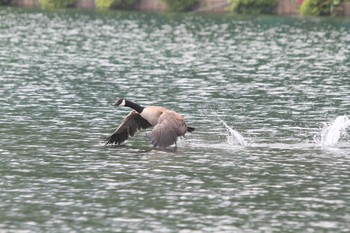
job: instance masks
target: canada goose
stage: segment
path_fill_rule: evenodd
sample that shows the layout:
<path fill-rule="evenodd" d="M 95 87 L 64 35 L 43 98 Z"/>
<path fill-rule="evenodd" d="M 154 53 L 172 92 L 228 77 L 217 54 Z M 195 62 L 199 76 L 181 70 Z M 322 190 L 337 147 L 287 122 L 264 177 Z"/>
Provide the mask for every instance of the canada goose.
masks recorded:
<path fill-rule="evenodd" d="M 194 128 L 187 126 L 183 117 L 176 112 L 163 107 L 155 106 L 144 107 L 125 99 L 119 99 L 112 105 L 117 106 L 126 106 L 134 109 L 124 119 L 120 125 L 116 130 L 106 141 L 106 145 L 111 144 L 120 144 L 132 136 L 139 130 L 155 126 L 150 135 L 151 141 L 154 147 L 159 147 L 164 148 L 176 143 L 178 137 L 185 135 L 185 133 L 194 131 Z"/>

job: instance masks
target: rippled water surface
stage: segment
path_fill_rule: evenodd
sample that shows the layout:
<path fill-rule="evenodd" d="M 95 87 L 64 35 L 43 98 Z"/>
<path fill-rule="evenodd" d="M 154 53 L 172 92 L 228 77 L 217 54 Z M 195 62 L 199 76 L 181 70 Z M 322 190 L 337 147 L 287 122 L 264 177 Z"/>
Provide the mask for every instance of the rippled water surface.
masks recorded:
<path fill-rule="evenodd" d="M 0 13 L 0 210 L 0 232 L 268 232 L 348 232 L 350 225 L 350 144 L 346 129 L 337 133 L 340 138 L 335 145 L 321 144 L 317 140 L 325 125 L 331 125 L 335 118 L 349 114 L 350 102 L 350 21 L 346 19 L 308 19 L 273 17 L 242 18 L 214 15 L 178 15 L 117 12 L 107 14 L 75 11 L 49 12 L 2 9 Z M 111 105 L 117 97 L 125 97 L 144 105 L 162 105 L 181 113 L 196 130 L 179 141 L 177 149 L 158 150 L 152 148 L 144 131 L 119 147 L 104 146 L 103 141 L 119 124 L 130 109 L 115 108 Z"/>

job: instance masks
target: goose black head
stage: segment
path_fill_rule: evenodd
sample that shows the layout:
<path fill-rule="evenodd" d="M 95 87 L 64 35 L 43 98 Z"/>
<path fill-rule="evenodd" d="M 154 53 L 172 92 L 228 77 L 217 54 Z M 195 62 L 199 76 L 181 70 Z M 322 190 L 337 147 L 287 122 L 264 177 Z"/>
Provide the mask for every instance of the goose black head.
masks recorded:
<path fill-rule="evenodd" d="M 123 98 L 119 99 L 112 105 L 117 106 L 125 106 L 125 99 L 121 99 Z"/>

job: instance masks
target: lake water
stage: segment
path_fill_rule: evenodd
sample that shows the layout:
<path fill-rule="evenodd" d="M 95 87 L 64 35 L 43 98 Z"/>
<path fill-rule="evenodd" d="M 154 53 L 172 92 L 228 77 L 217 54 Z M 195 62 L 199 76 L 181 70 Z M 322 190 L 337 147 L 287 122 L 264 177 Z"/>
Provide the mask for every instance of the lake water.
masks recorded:
<path fill-rule="evenodd" d="M 48 12 L 12 9 L 1 9 L 0 14 L 0 203 L 0 232 L 348 232 L 350 227 L 350 137 L 346 131 L 349 124 L 350 92 L 350 23 L 348 19 L 334 18 L 330 19 L 274 17 L 244 18 L 215 15 L 130 13 L 125 12 L 101 13 L 77 11 Z M 103 140 L 110 135 L 130 110 L 111 106 L 117 97 L 124 97 L 144 105 L 161 105 L 181 113 L 196 130 L 179 141 L 177 149 L 171 148 L 165 150 L 153 149 L 144 131 L 120 146 L 104 146 Z"/>

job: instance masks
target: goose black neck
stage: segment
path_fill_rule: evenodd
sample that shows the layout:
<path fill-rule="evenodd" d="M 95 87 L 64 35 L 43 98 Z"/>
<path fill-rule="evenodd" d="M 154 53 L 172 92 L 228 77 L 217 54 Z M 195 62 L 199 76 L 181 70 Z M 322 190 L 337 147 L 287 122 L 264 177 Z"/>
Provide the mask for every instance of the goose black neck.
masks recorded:
<path fill-rule="evenodd" d="M 135 110 L 139 113 L 141 113 L 143 110 L 145 108 L 131 101 L 127 100 L 125 100 L 125 106 L 129 107 Z"/>

